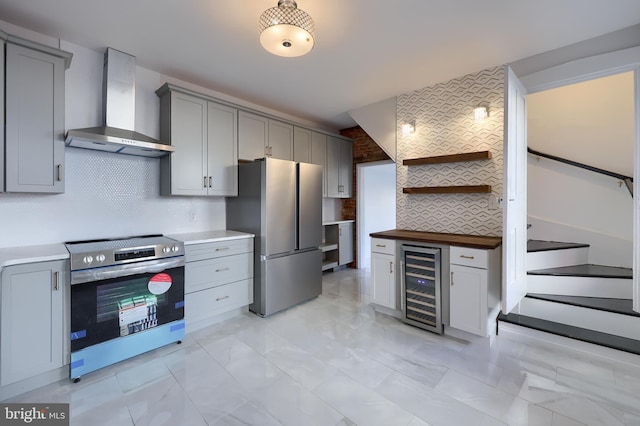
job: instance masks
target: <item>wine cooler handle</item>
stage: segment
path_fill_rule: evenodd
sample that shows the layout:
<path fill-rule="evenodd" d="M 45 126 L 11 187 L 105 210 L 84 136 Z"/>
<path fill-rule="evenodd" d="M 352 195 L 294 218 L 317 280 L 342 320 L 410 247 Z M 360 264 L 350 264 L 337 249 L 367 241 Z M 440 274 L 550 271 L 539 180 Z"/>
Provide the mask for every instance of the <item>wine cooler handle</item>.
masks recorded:
<path fill-rule="evenodd" d="M 401 307 L 402 315 L 406 317 L 406 287 L 405 276 L 404 272 L 405 272 L 404 260 L 401 260 L 400 265 L 401 287 Z"/>

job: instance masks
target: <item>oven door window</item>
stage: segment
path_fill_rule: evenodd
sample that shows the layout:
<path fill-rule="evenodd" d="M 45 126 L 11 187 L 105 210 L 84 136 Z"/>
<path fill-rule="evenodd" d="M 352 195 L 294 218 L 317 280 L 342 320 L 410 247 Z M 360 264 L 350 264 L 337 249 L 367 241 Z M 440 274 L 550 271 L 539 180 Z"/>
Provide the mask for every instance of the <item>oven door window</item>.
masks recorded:
<path fill-rule="evenodd" d="M 184 267 L 167 269 L 161 273 L 148 273 L 72 285 L 71 290 L 71 352 L 76 351 L 92 345 L 133 334 L 184 318 Z"/>

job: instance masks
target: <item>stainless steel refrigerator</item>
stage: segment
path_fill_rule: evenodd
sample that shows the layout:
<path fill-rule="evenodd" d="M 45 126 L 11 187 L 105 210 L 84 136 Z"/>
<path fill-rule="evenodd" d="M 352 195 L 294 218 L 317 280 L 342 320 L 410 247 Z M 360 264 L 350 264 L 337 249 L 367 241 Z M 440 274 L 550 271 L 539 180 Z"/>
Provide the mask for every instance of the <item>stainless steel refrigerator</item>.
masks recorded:
<path fill-rule="evenodd" d="M 261 316 L 266 316 L 318 296 L 322 290 L 322 255 L 319 247 L 322 239 L 322 166 L 270 158 L 264 158 L 238 166 L 238 197 L 226 198 L 226 228 L 255 234 L 254 259 L 254 298 L 249 310 Z"/>

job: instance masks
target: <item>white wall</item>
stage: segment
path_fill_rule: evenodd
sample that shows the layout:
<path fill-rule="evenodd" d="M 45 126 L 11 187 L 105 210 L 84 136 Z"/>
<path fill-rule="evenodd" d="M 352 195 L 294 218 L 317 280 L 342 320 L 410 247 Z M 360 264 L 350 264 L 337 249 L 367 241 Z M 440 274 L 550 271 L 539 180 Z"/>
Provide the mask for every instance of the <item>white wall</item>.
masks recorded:
<path fill-rule="evenodd" d="M 226 227 L 224 197 L 159 197 L 159 160 L 73 148 L 65 148 L 65 193 L 57 195 L 23 194 L 0 194 L 0 247 L 6 247 L 58 243 L 66 241 L 154 233 L 167 234 L 222 229 Z M 0 28 L 8 33 L 73 52 L 71 67 L 65 73 L 65 128 L 70 129 L 102 125 L 102 76 L 103 52 L 97 52 L 60 40 L 55 39 L 0 21 Z M 159 137 L 159 101 L 154 92 L 166 81 L 253 109 L 274 115 L 279 115 L 274 111 L 137 66 L 136 75 L 136 130 L 153 137 Z M 313 127 L 313 123 L 280 114 L 282 118 L 291 119 Z"/>
<path fill-rule="evenodd" d="M 528 163 L 528 209 L 529 221 L 532 225 L 528 232 L 528 238 L 535 239 L 584 243 L 592 244 L 589 250 L 589 263 L 627 267 L 632 267 L 633 215 L 633 200 L 625 186 L 619 186 L 618 181 L 613 178 L 546 159 L 538 159 L 529 154 Z"/>

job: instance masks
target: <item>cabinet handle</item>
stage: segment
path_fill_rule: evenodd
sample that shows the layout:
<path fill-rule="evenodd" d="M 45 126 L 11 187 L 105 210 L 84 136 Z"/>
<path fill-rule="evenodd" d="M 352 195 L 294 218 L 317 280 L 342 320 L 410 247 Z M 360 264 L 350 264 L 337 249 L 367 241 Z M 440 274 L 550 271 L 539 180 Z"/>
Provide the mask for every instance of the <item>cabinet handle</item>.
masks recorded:
<path fill-rule="evenodd" d="M 220 248 L 216 248 L 215 251 L 224 251 L 229 249 L 229 247 L 218 247 Z"/>
<path fill-rule="evenodd" d="M 54 283 L 55 281 L 54 287 L 55 291 L 58 291 L 59 289 L 59 277 L 60 273 L 56 271 L 54 274 Z"/>
<path fill-rule="evenodd" d="M 342 228 L 338 228 L 339 232 L 339 236 L 342 236 Z"/>
<path fill-rule="evenodd" d="M 453 277 L 454 273 L 453 270 L 450 274 L 451 278 L 451 286 L 455 285 L 454 284 L 454 282 Z"/>
<path fill-rule="evenodd" d="M 223 296 L 223 297 L 216 298 L 216 301 L 221 301 L 229 298 L 228 294 L 227 296 Z"/>
<path fill-rule="evenodd" d="M 468 259 L 472 260 L 476 257 L 472 256 L 460 255 L 460 258 Z"/>
<path fill-rule="evenodd" d="M 389 272 L 392 273 L 393 273 L 393 263 L 391 260 L 389 263 L 390 268 L 389 266 Z"/>
<path fill-rule="evenodd" d="M 57 166 L 57 181 L 62 181 L 62 166 L 63 165 L 59 164 Z"/>
<path fill-rule="evenodd" d="M 213 187 L 212 186 L 212 178 L 210 175 L 208 179 L 209 181 L 209 188 Z"/>
<path fill-rule="evenodd" d="M 386 247 L 386 245 L 380 244 L 376 244 L 376 247 L 382 247 L 382 248 Z"/>
<path fill-rule="evenodd" d="M 227 271 L 231 268 L 227 267 L 226 267 L 224 268 L 216 269 L 216 272 L 222 272 Z"/>
<path fill-rule="evenodd" d="M 207 188 L 207 178 L 208 177 L 204 176 L 204 188 Z"/>

